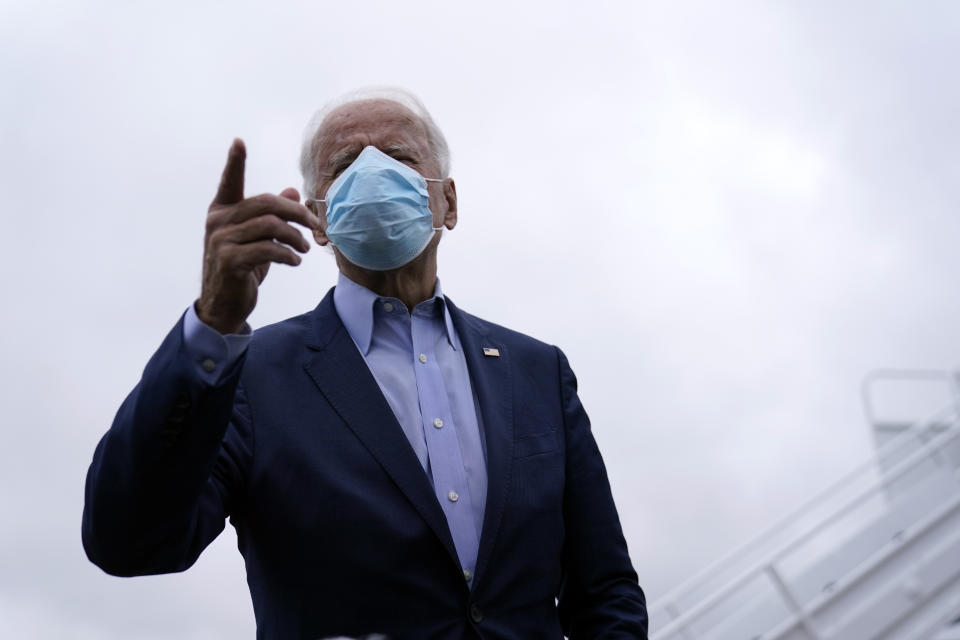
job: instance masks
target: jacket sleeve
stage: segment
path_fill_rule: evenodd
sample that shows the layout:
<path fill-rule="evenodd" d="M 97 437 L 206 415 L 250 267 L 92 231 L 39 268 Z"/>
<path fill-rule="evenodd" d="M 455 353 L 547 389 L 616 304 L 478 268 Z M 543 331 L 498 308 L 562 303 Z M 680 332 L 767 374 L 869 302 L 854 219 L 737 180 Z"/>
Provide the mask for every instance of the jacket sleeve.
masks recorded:
<path fill-rule="evenodd" d="M 97 445 L 87 476 L 82 524 L 82 543 L 89 559 L 109 574 L 125 576 L 178 572 L 191 566 L 205 547 L 223 530 L 226 515 L 239 516 L 253 449 L 249 413 L 239 381 L 245 355 L 240 357 L 214 385 L 202 380 L 184 345 L 182 317 L 146 366 L 142 378 L 122 404 L 110 428 Z"/>
<path fill-rule="evenodd" d="M 648 622 L 644 595 L 630 560 L 602 458 L 590 428 L 590 423 L 577 394 L 577 381 L 563 353 L 557 349 L 563 407 L 566 450 L 566 475 L 563 508 L 565 528 L 563 571 L 558 607 L 564 634 L 572 640 L 647 639 Z"/>

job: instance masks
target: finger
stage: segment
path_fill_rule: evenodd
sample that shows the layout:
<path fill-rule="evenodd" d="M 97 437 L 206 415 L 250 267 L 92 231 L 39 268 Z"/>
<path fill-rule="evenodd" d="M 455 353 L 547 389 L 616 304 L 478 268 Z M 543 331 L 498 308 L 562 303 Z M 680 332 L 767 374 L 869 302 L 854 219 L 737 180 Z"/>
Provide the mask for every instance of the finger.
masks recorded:
<path fill-rule="evenodd" d="M 218 189 L 213 204 L 233 204 L 243 200 L 245 161 L 246 152 L 244 142 L 237 137 L 231 145 Z"/>
<path fill-rule="evenodd" d="M 253 218 L 239 224 L 224 229 L 221 236 L 215 239 L 237 244 L 241 244 L 264 240 L 276 240 L 292 247 L 303 253 L 310 249 L 310 244 L 296 228 L 276 216 L 270 215 L 265 215 Z"/>
<path fill-rule="evenodd" d="M 298 203 L 300 199 L 299 192 L 295 188 L 289 187 L 280 192 L 280 196 L 294 201 Z"/>
<path fill-rule="evenodd" d="M 269 214 L 277 216 L 287 221 L 298 223 L 312 229 L 319 225 L 319 218 L 305 206 L 286 197 L 270 194 L 262 194 L 239 202 L 231 218 L 231 222 L 238 223 L 255 217 Z"/>
<path fill-rule="evenodd" d="M 303 259 L 288 247 L 269 240 L 255 242 L 237 245 L 233 245 L 233 249 L 226 259 L 227 264 L 241 269 L 252 269 L 265 263 L 273 262 L 295 266 L 299 265 Z"/>

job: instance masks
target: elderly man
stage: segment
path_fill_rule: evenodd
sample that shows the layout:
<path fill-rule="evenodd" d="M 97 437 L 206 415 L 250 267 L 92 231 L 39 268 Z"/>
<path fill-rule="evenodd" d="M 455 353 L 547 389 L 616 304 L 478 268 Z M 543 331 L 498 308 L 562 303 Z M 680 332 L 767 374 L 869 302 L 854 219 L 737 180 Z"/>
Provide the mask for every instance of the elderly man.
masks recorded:
<path fill-rule="evenodd" d="M 96 449 L 87 480 L 82 539 L 89 558 L 110 574 L 127 576 L 183 571 L 232 519 L 244 557 L 260 638 L 306 638 L 381 633 L 395 639 L 646 638 L 645 600 L 628 555 L 603 463 L 566 359 L 557 348 L 472 316 L 444 296 L 437 278 L 437 248 L 443 231 L 457 224 L 457 196 L 444 137 L 420 103 L 408 93 L 355 93 L 320 112 L 306 135 L 302 157 L 307 205 L 291 187 L 276 195 L 243 196 L 245 146 L 235 140 L 207 218 L 201 294 L 162 343 Z M 251 333 L 246 323 L 271 262 L 297 265 L 309 244 L 292 223 L 310 228 L 319 245 L 332 245 L 340 273 L 338 282 L 313 311 Z"/>

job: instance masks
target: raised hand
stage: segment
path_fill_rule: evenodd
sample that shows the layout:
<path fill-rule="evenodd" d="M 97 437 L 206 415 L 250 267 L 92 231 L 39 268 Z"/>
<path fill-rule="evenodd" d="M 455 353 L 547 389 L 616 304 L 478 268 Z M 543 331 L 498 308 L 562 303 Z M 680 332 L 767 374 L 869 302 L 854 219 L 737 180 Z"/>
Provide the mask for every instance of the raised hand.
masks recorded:
<path fill-rule="evenodd" d="M 201 295 L 195 306 L 199 319 L 224 334 L 239 332 L 256 304 L 259 284 L 264 280 L 272 261 L 297 266 L 302 260 L 293 249 L 302 253 L 309 250 L 310 244 L 290 222 L 295 222 L 312 229 L 319 225 L 318 217 L 300 202 L 297 189 L 287 188 L 278 195 L 264 194 L 245 199 L 243 195 L 246 149 L 241 139 L 235 139 L 231 146 L 218 190 L 208 210 L 206 225 Z"/>

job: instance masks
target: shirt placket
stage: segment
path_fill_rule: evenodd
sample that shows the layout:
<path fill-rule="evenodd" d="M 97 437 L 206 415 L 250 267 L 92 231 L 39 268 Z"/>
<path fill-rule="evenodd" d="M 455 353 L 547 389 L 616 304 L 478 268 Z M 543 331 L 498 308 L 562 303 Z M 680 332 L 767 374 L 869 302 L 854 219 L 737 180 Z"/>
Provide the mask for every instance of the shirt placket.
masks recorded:
<path fill-rule="evenodd" d="M 411 318 L 411 330 L 415 360 L 414 364 L 424 435 L 427 446 L 430 470 L 436 495 L 446 517 L 465 578 L 470 581 L 478 547 L 478 543 L 471 499 L 458 439 L 441 370 L 435 356 L 434 346 L 440 336 L 438 323 L 434 317 L 425 317 L 415 312 Z"/>

